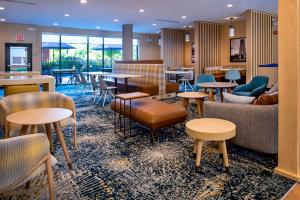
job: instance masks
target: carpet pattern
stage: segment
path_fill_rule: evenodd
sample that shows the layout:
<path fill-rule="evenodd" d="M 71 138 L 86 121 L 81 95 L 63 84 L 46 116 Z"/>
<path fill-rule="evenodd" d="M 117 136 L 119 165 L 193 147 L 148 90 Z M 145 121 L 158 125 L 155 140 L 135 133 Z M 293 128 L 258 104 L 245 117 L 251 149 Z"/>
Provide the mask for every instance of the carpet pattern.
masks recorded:
<path fill-rule="evenodd" d="M 226 173 L 214 143 L 204 143 L 201 164 L 201 172 L 195 172 L 195 163 L 192 153 L 193 141 L 185 133 L 185 126 L 180 124 L 175 127 L 160 129 L 160 141 L 150 144 L 150 133 L 140 128 L 133 130 L 139 135 L 125 140 L 113 132 L 113 114 L 108 105 L 104 108 L 94 104 L 91 97 L 75 95 L 71 86 L 61 86 L 58 90 L 74 98 L 77 107 L 78 135 L 78 147 L 76 151 L 72 145 L 72 132 L 68 128 L 64 129 L 65 137 L 72 160 L 74 169 L 69 171 L 61 148 L 54 133 L 55 155 L 59 162 L 54 168 L 56 199 L 193 199 L 279 199 L 290 189 L 294 182 L 273 173 L 276 163 L 273 157 L 261 154 L 228 144 L 228 150 L 231 174 Z M 47 176 L 42 174 L 33 180 L 29 189 L 22 187 L 4 194 L 0 195 L 0 199 L 48 199 Z M 189 109 L 189 119 L 196 117 L 196 107 L 194 103 Z M 179 99 L 166 100 L 171 103 L 180 103 Z"/>

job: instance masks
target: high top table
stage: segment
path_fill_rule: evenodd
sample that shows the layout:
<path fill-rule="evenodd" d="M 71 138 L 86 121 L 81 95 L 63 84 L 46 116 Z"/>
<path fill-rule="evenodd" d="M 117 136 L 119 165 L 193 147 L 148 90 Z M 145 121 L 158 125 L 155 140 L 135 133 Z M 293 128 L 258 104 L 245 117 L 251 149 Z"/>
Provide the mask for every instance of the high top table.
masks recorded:
<path fill-rule="evenodd" d="M 41 84 L 43 85 L 43 89 L 44 91 L 55 92 L 55 78 L 51 76 L 47 75 L 21 75 L 11 76 L 3 75 L 5 76 L 0 75 L 0 86 L 5 86 L 20 85 L 37 84 Z"/>
<path fill-rule="evenodd" d="M 21 130 L 20 135 L 26 134 L 31 125 L 31 134 L 37 133 L 37 125 L 44 125 L 45 127 L 50 144 L 50 150 L 53 155 L 53 145 L 51 133 L 51 124 L 53 124 L 59 141 L 62 147 L 69 169 L 72 169 L 72 165 L 71 161 L 65 142 L 63 133 L 61 130 L 60 121 L 68 118 L 72 115 L 72 111 L 67 109 L 61 108 L 38 108 L 34 109 L 30 109 L 14 113 L 7 116 L 7 122 L 16 124 L 21 125 Z"/>
<path fill-rule="evenodd" d="M 116 86 L 115 93 L 116 95 L 118 91 L 117 92 L 118 83 L 118 79 L 124 79 L 125 81 L 125 91 L 127 94 L 128 90 L 128 79 L 131 78 L 136 78 L 145 76 L 143 75 L 126 74 L 117 74 L 111 73 L 110 75 L 106 75 L 112 78 L 114 78 L 115 82 L 115 88 Z"/>

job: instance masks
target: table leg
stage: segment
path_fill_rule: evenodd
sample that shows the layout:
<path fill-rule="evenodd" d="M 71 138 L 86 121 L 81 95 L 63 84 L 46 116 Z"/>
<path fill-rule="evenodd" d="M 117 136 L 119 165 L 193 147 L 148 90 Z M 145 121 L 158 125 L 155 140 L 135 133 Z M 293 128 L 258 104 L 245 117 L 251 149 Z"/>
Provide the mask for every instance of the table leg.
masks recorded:
<path fill-rule="evenodd" d="M 55 89 L 54 82 L 50 81 L 52 82 L 44 83 L 42 84 L 43 88 L 43 91 L 51 92 L 55 92 Z"/>
<path fill-rule="evenodd" d="M 210 101 L 214 101 L 214 97 L 213 90 L 211 87 L 209 90 L 209 99 Z"/>
<path fill-rule="evenodd" d="M 31 134 L 33 134 L 37 133 L 37 125 L 32 125 L 31 128 Z"/>
<path fill-rule="evenodd" d="M 115 90 L 115 94 L 119 93 L 118 92 L 117 87 L 118 89 L 118 82 L 116 77 L 115 80 L 115 85 L 116 89 Z"/>
<path fill-rule="evenodd" d="M 220 90 L 221 102 L 224 102 L 223 89 L 223 88 L 218 89 Z"/>
<path fill-rule="evenodd" d="M 125 78 L 125 93 L 128 93 L 128 78 Z"/>
<path fill-rule="evenodd" d="M 227 152 L 226 141 L 221 141 L 220 144 L 222 150 L 224 163 L 225 168 L 228 173 L 229 171 L 229 164 Z"/>
<path fill-rule="evenodd" d="M 72 170 L 72 165 L 71 161 L 66 145 L 63 134 L 61 130 L 61 128 L 59 122 L 54 122 L 56 123 L 53 123 L 56 133 L 58 137 L 59 141 L 61 144 L 65 157 L 66 158 L 69 169 Z"/>
<path fill-rule="evenodd" d="M 51 128 L 51 124 L 45 124 L 45 127 L 47 135 L 50 145 L 50 151 L 53 156 L 54 153 L 54 148 L 52 138 Z"/>
<path fill-rule="evenodd" d="M 196 163 L 196 170 L 198 171 L 200 167 L 201 157 L 202 148 L 203 142 L 201 140 L 197 140 L 196 142 L 197 144 L 197 148 Z"/>
<path fill-rule="evenodd" d="M 183 106 L 187 109 L 186 110 L 188 109 L 189 99 L 190 98 L 182 98 L 182 102 Z"/>
<path fill-rule="evenodd" d="M 20 133 L 21 137 L 22 135 L 26 135 L 29 128 L 29 126 L 27 125 L 22 125 L 21 128 Z"/>
<path fill-rule="evenodd" d="M 196 100 L 198 112 L 200 117 L 203 116 L 203 104 L 204 100 L 201 98 L 199 99 L 198 97 Z"/>

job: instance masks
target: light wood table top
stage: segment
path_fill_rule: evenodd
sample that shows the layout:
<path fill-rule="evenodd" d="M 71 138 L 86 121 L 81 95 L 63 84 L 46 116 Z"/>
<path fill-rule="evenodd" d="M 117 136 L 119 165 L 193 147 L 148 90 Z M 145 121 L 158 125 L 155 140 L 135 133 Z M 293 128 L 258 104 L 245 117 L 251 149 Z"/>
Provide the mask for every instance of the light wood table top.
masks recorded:
<path fill-rule="evenodd" d="M 203 83 L 200 83 L 196 84 L 200 87 L 205 88 L 232 88 L 237 86 L 239 85 L 235 83 L 223 82 L 207 82 Z"/>
<path fill-rule="evenodd" d="M 67 109 L 61 108 L 39 108 L 35 109 L 30 109 L 18 112 L 12 114 L 7 116 L 7 121 L 13 123 L 23 125 L 36 125 L 52 123 L 60 121 L 69 117 L 72 115 L 72 111 Z"/>
<path fill-rule="evenodd" d="M 187 134 L 191 136 L 193 138 L 206 141 L 221 141 L 229 139 L 234 137 L 236 133 L 236 125 L 233 123 L 229 121 L 220 119 L 210 118 L 201 118 L 203 119 L 198 119 L 192 120 L 186 123 L 186 130 Z"/>
<path fill-rule="evenodd" d="M 70 72 L 74 72 L 75 74 L 76 70 L 77 69 L 55 69 L 51 70 L 52 72 L 57 73 L 62 73 L 67 72 L 65 73 Z"/>
<path fill-rule="evenodd" d="M 223 68 L 219 70 L 224 71 L 234 70 L 243 71 L 247 69 L 245 68 Z"/>
<path fill-rule="evenodd" d="M 182 75 L 187 74 L 191 73 L 188 71 L 167 71 L 169 70 L 165 71 L 165 74 L 178 75 L 184 74 Z"/>
<path fill-rule="evenodd" d="M 32 75 L 39 75 L 42 74 L 38 71 L 15 71 L 7 72 L 1 71 L 0 74 L 0 76 L 17 76 Z"/>
<path fill-rule="evenodd" d="M 181 93 L 178 93 L 177 96 L 182 98 L 186 98 L 195 99 L 204 98 L 208 97 L 208 94 L 201 92 L 185 92 Z"/>
<path fill-rule="evenodd" d="M 133 78 L 142 77 L 145 75 L 141 75 L 127 74 L 116 74 L 112 73 L 107 76 L 109 76 L 113 78 L 122 79 Z"/>
<path fill-rule="evenodd" d="M 83 72 L 83 74 L 91 75 L 96 76 L 96 75 L 107 76 L 111 75 L 113 73 L 105 72 Z"/>
<path fill-rule="evenodd" d="M 128 93 L 116 95 L 116 99 L 117 98 L 125 100 L 136 99 L 140 98 L 149 97 L 150 95 L 146 93 L 138 92 L 134 92 L 132 93 Z"/>

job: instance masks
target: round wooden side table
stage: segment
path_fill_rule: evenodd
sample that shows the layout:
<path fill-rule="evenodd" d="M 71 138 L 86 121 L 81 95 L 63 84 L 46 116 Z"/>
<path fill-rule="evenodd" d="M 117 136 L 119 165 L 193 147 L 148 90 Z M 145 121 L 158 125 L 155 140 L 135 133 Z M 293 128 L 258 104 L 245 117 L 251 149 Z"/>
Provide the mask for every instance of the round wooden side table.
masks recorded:
<path fill-rule="evenodd" d="M 51 124 L 53 124 L 56 133 L 59 141 L 62 147 L 69 169 L 72 169 L 72 165 L 70 157 L 67 149 L 62 130 L 61 131 L 60 121 L 68 118 L 72 115 L 72 111 L 67 109 L 61 108 L 38 108 L 34 109 L 30 109 L 18 112 L 8 115 L 6 119 L 8 123 L 12 123 L 16 124 L 21 125 L 21 130 L 20 135 L 26 134 L 31 125 L 31 134 L 37 133 L 37 125 L 45 125 L 45 127 L 50 144 L 50 150 L 53 154 L 53 145 L 51 133 Z"/>
<path fill-rule="evenodd" d="M 184 107 L 187 109 L 189 104 L 189 99 L 194 99 L 196 100 L 198 112 L 200 117 L 203 116 L 203 106 L 204 98 L 208 97 L 209 96 L 205 93 L 201 92 L 185 92 L 177 94 L 178 97 L 182 98 L 182 102 Z"/>
<path fill-rule="evenodd" d="M 198 87 L 209 89 L 209 100 L 213 101 L 215 100 L 213 92 L 214 89 L 219 89 L 220 91 L 221 98 L 221 102 L 224 102 L 223 91 L 225 89 L 229 89 L 234 88 L 239 85 L 235 83 L 225 82 L 206 82 L 204 83 L 198 83 L 197 86 L 200 86 Z"/>
<path fill-rule="evenodd" d="M 226 140 L 233 138 L 236 134 L 236 125 L 232 122 L 220 119 L 208 118 L 198 119 L 192 120 L 186 123 L 186 133 L 194 139 L 194 153 L 196 153 L 196 170 L 198 171 L 200 167 L 201 155 L 202 148 L 203 144 L 203 141 L 214 141 L 218 143 L 219 147 L 219 152 L 223 154 L 223 158 L 225 169 L 229 174 L 229 164 L 226 145 Z"/>

